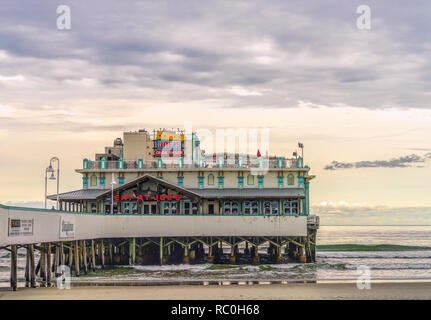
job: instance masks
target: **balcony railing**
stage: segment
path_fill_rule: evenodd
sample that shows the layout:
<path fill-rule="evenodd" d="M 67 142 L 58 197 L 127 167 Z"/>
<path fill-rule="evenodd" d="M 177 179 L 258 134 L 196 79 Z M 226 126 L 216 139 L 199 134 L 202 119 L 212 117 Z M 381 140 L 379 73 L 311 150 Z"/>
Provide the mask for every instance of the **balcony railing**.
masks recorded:
<path fill-rule="evenodd" d="M 201 158 L 193 163 L 186 163 L 180 158 L 176 158 L 167 160 L 160 158 L 156 160 L 146 161 L 141 159 L 133 160 L 103 161 L 92 161 L 85 158 L 83 162 L 83 169 L 94 170 L 92 169 L 108 170 L 112 169 L 121 170 L 159 169 L 165 169 L 200 168 L 204 169 L 219 168 L 263 168 L 301 168 L 303 167 L 301 158 L 289 158 L 267 159 L 262 158 L 240 159 L 220 159 L 215 160 L 211 159 L 205 159 Z"/>

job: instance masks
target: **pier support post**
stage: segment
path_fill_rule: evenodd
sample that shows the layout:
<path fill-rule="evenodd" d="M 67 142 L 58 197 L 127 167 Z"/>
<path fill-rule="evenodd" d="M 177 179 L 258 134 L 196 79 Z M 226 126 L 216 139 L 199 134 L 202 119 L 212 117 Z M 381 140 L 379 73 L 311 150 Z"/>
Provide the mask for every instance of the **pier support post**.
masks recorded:
<path fill-rule="evenodd" d="M 46 244 L 47 253 L 46 258 L 47 262 L 46 275 L 46 285 L 49 287 L 51 287 L 51 274 L 52 270 L 51 255 L 51 244 L 49 243 Z"/>
<path fill-rule="evenodd" d="M 189 249 L 188 245 L 185 245 L 184 248 L 184 252 L 183 263 L 189 263 Z"/>
<path fill-rule="evenodd" d="M 29 247 L 27 244 L 26 249 L 26 259 L 25 276 L 25 287 L 29 287 L 30 285 L 30 260 Z"/>
<path fill-rule="evenodd" d="M 281 247 L 277 247 L 277 263 L 283 263 L 284 261 L 284 257 L 282 255 L 282 247 L 280 246 Z"/>
<path fill-rule="evenodd" d="M 258 245 L 254 245 L 254 253 L 253 258 L 252 260 L 254 264 L 258 264 L 260 260 L 259 261 L 258 249 Z"/>
<path fill-rule="evenodd" d="M 129 241 L 129 265 L 133 265 L 135 264 L 136 256 L 136 240 L 135 238 L 131 238 Z M 164 246 L 160 247 L 163 248 L 163 247 Z"/>
<path fill-rule="evenodd" d="M 208 257 L 207 259 L 208 263 L 214 263 L 214 260 L 213 249 L 211 245 L 211 242 L 208 247 Z"/>
<path fill-rule="evenodd" d="M 30 285 L 32 288 L 36 288 L 36 274 L 35 270 L 34 251 L 34 246 L 35 245 L 31 244 L 29 246 L 29 250 L 30 268 Z"/>
<path fill-rule="evenodd" d="M 231 248 L 230 262 L 231 264 L 235 264 L 236 262 L 236 254 L 235 256 L 236 249 L 234 245 L 232 245 Z"/>
<path fill-rule="evenodd" d="M 84 273 L 87 274 L 88 272 L 88 268 L 87 253 L 86 240 L 83 240 L 82 243 L 82 249 L 83 259 L 83 263 Z"/>
<path fill-rule="evenodd" d="M 74 251 L 75 267 L 75 274 L 78 278 L 80 275 L 80 271 L 79 254 L 79 242 L 77 241 L 75 241 Z"/>
<path fill-rule="evenodd" d="M 299 262 L 302 263 L 306 263 L 307 261 L 305 253 L 305 250 L 304 245 L 300 247 L 300 251 Z"/>
<path fill-rule="evenodd" d="M 109 262 L 109 263 L 111 266 L 114 265 L 113 251 L 113 247 L 112 240 L 109 240 L 108 245 Z"/>
<path fill-rule="evenodd" d="M 96 268 L 95 267 L 96 265 L 95 260 L 96 262 L 95 255 L 95 245 L 94 240 L 91 240 L 91 267 L 93 272 L 95 272 Z"/>
<path fill-rule="evenodd" d="M 41 244 L 41 249 L 39 250 L 40 254 L 40 261 L 39 259 L 40 267 L 40 275 L 42 279 L 42 281 L 41 286 L 46 287 L 46 279 L 47 281 L 46 274 L 46 255 L 47 257 L 45 250 L 46 250 L 46 246 L 43 244 Z"/>
<path fill-rule="evenodd" d="M 11 248 L 11 264 L 10 283 L 11 287 L 13 291 L 16 291 L 17 289 L 17 247 L 16 245 L 12 245 Z"/>
<path fill-rule="evenodd" d="M 60 265 L 64 265 L 65 264 L 64 247 L 64 246 L 63 242 L 60 242 L 59 251 L 60 249 L 59 254 L 59 261 Z"/>
<path fill-rule="evenodd" d="M 102 239 L 100 242 L 100 251 L 101 265 L 102 269 L 104 269 L 105 263 L 105 259 L 104 254 L 105 256 L 104 249 L 104 244 Z"/>
<path fill-rule="evenodd" d="M 163 237 L 160 237 L 159 250 L 159 261 L 160 265 L 164 265 L 162 264 L 166 261 L 164 261 L 163 248 Z"/>

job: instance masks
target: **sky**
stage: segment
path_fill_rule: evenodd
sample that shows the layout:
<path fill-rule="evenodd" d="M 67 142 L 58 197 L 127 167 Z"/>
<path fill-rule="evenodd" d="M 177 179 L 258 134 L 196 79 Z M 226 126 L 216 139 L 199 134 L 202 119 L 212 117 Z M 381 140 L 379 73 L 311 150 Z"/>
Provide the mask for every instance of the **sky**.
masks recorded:
<path fill-rule="evenodd" d="M 431 81 L 430 1 L 415 1 L 414 6 L 404 1 L 276 1 L 90 1 L 3 1 L 0 7 L 0 175 L 4 183 L 0 184 L 0 203 L 41 207 L 44 194 L 44 170 L 52 156 L 59 156 L 61 164 L 61 192 L 81 188 L 81 177 L 73 170 L 81 167 L 83 158 L 91 158 L 124 132 L 142 128 L 183 127 L 185 121 L 191 121 L 195 129 L 246 128 L 270 129 L 270 154 L 291 156 L 299 141 L 305 145 L 305 162 L 316 176 L 311 185 L 312 212 L 321 216 L 323 224 L 431 224 Z M 57 27 L 59 5 L 70 6 L 71 30 L 62 30 Z M 370 29 L 357 28 L 357 7 L 364 4 L 370 7 Z M 55 183 L 50 183 L 48 193 L 55 193 Z"/>

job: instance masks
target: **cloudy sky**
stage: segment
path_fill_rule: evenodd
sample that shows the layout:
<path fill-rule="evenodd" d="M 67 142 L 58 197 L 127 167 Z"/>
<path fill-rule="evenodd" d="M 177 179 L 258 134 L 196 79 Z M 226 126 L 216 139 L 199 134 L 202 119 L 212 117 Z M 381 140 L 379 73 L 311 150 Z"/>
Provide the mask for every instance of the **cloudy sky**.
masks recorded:
<path fill-rule="evenodd" d="M 140 128 L 181 127 L 185 121 L 192 121 L 194 128 L 270 128 L 271 154 L 291 156 L 299 140 L 305 144 L 305 160 L 317 176 L 312 185 L 312 209 L 329 224 L 431 224 L 431 78 L 430 1 L 376 1 L 244 1 L 17 1 L 3 0 L 0 9 L 0 172 L 3 182 L 0 186 L 0 203 L 40 205 L 43 200 L 44 170 L 51 155 L 60 157 L 62 166 L 61 187 L 63 191 L 81 188 L 81 179 L 73 170 L 82 165 L 82 157 L 91 158 L 125 130 L 135 130 Z M 357 6 L 367 4 L 371 10 L 371 30 L 357 28 Z M 68 5 L 71 10 L 71 30 L 58 30 L 58 5 Z"/>

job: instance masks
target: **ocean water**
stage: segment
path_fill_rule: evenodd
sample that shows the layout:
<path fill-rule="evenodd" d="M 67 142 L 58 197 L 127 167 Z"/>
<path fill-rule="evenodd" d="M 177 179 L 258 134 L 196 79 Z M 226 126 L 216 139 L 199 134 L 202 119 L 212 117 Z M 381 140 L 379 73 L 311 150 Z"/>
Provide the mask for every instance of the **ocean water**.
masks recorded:
<path fill-rule="evenodd" d="M 317 263 L 307 264 L 300 264 L 288 261 L 282 264 L 246 265 L 212 265 L 208 264 L 151 266 L 129 266 L 99 269 L 94 273 L 71 279 L 83 282 L 147 282 L 172 281 L 177 282 L 188 281 L 292 281 L 356 280 L 358 276 L 358 266 L 365 266 L 369 268 L 371 280 L 431 280 L 431 226 L 322 226 L 318 232 L 318 245 L 325 247 L 317 250 Z M 0 251 L 0 286 L 8 286 L 10 262 L 8 251 Z M 18 260 L 18 277 L 22 282 L 24 278 L 25 260 L 24 250 L 20 249 Z M 349 244 L 359 245 L 353 252 Z M 261 248 L 260 252 L 265 253 L 265 248 Z M 387 245 L 377 247 L 374 245 Z M 227 247 L 225 253 L 229 252 Z"/>

